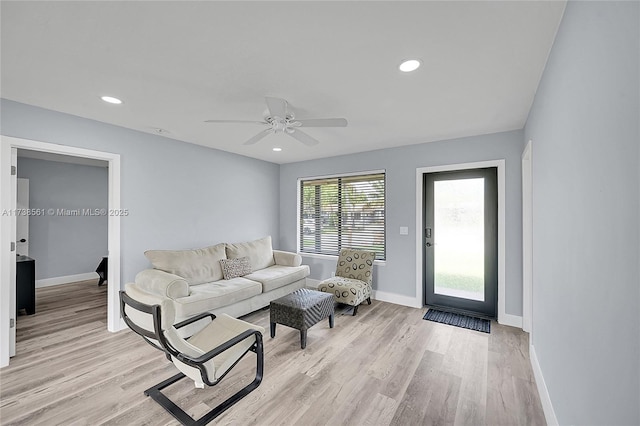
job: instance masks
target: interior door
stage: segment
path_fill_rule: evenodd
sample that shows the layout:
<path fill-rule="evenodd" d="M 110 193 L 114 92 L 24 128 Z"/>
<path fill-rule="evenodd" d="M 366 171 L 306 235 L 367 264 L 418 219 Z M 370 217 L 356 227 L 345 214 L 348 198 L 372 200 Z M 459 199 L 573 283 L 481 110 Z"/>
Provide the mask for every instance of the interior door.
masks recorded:
<path fill-rule="evenodd" d="M 16 354 L 16 272 L 17 265 L 14 257 L 10 263 L 10 311 L 9 348 L 9 356 L 12 357 Z M 10 178 L 11 192 L 11 211 L 16 213 L 17 203 L 17 174 L 12 173 Z M 11 248 L 15 250 L 16 233 L 17 225 L 17 214 L 11 214 L 11 240 L 14 244 Z M 11 165 L 13 170 L 17 170 L 17 148 L 11 148 Z"/>
<path fill-rule="evenodd" d="M 497 310 L 497 167 L 489 168 L 424 174 L 424 260 L 425 304 L 432 306 L 477 314 L 496 319 Z"/>
<path fill-rule="evenodd" d="M 26 214 L 18 214 L 16 217 L 16 251 L 18 255 L 29 256 L 29 220 L 30 216 Z M 24 212 L 29 210 L 29 179 L 19 178 L 17 180 L 17 210 Z"/>

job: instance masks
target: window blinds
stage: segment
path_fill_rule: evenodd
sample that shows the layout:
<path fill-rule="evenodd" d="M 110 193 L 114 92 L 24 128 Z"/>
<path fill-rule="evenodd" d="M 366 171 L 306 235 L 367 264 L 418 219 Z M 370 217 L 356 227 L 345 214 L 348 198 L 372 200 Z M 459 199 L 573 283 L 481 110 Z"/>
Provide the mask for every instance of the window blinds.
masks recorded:
<path fill-rule="evenodd" d="M 299 219 L 300 252 L 333 255 L 338 255 L 340 248 L 350 248 L 376 251 L 376 259 L 384 260 L 386 255 L 385 244 L 385 173 L 358 175 L 304 180 L 300 181 L 300 202 Z"/>

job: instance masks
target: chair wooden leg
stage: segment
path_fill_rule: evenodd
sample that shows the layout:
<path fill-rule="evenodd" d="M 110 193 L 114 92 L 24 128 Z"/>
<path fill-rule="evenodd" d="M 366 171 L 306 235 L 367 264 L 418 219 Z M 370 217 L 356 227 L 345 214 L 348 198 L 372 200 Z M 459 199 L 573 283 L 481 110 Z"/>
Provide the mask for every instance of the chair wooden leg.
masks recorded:
<path fill-rule="evenodd" d="M 371 305 L 371 299 L 369 296 L 367 299 L 368 305 Z"/>
<path fill-rule="evenodd" d="M 354 316 L 356 316 L 358 308 L 359 305 L 355 305 L 357 306 L 354 306 L 353 315 Z"/>

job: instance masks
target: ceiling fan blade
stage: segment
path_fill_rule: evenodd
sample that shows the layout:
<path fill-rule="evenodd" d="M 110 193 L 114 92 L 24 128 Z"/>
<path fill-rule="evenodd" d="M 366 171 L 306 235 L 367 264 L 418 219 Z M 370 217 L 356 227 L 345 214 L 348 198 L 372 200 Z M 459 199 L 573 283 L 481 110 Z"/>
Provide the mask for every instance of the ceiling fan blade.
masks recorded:
<path fill-rule="evenodd" d="M 269 111 L 271 117 L 276 117 L 285 118 L 287 114 L 287 104 L 286 100 L 280 98 L 266 97 L 266 101 Z"/>
<path fill-rule="evenodd" d="M 320 142 L 307 134 L 303 132 L 298 129 L 293 129 L 294 131 L 290 133 L 288 131 L 286 134 L 296 139 L 304 144 L 308 146 L 312 146 L 316 145 Z"/>
<path fill-rule="evenodd" d="M 294 121 L 301 123 L 301 127 L 346 127 L 348 123 L 346 119 L 342 118 L 328 118 L 324 119 L 298 119 Z"/>
<path fill-rule="evenodd" d="M 258 121 L 238 120 L 205 120 L 205 122 L 210 123 L 246 123 L 263 124 L 267 124 L 268 126 L 268 123 L 263 121 Z"/>
<path fill-rule="evenodd" d="M 245 142 L 244 141 L 244 145 L 251 145 L 256 143 L 265 137 L 273 131 L 270 128 L 262 131 Z"/>

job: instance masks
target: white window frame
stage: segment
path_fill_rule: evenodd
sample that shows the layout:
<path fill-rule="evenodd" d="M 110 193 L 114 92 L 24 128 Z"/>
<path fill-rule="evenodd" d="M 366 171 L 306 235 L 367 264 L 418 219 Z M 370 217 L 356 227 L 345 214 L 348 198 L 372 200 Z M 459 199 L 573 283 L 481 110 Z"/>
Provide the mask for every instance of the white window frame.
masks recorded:
<path fill-rule="evenodd" d="M 373 174 L 385 174 L 385 198 L 384 196 L 385 208 L 385 260 L 375 260 L 373 264 L 382 266 L 386 265 L 386 258 L 388 254 L 387 245 L 387 174 L 386 169 L 377 169 L 375 170 L 367 170 L 363 171 L 339 173 L 324 175 L 298 177 L 296 184 L 296 191 L 297 195 L 296 200 L 296 211 L 295 215 L 296 219 L 296 253 L 302 256 L 335 261 L 339 257 L 336 255 L 320 254 L 316 253 L 300 252 L 300 219 L 301 187 L 301 182 L 304 181 L 310 180 L 357 176 Z"/>

